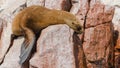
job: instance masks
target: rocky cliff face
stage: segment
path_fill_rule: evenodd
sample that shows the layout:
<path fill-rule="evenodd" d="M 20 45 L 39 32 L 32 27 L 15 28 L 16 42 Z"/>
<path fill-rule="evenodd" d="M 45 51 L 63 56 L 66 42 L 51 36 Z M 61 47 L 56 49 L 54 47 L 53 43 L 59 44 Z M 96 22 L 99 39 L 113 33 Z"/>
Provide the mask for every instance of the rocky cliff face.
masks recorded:
<path fill-rule="evenodd" d="M 50 26 L 43 30 L 37 42 L 37 46 L 36 50 L 37 50 L 34 55 L 30 60 L 30 68 L 114 68 L 112 67 L 119 68 L 120 66 L 120 53 L 119 48 L 120 50 L 119 40 L 120 24 L 120 1 L 118 0 L 106 0 L 108 1 L 102 0 L 17 0 L 19 1 L 14 0 L 8 1 L 10 0 L 1 0 L 0 3 L 0 54 L 0 68 L 20 68 L 20 65 L 18 64 L 21 45 L 24 39 L 25 38 L 21 38 L 14 40 L 14 43 L 10 42 L 10 37 L 12 33 L 11 30 L 11 26 L 12 20 L 17 13 L 23 9 L 29 6 L 34 5 L 39 5 L 44 6 L 51 9 L 64 10 L 73 13 L 79 20 L 82 25 L 83 23 L 84 29 L 85 29 L 83 34 L 79 35 L 74 34 L 74 31 L 71 29 L 66 25 L 56 25 Z M 9 48 L 10 45 L 13 45 L 10 49 Z M 9 51 L 8 52 L 8 53 L 5 52 Z"/>
<path fill-rule="evenodd" d="M 114 39 L 115 49 L 115 60 L 116 62 L 114 63 L 118 65 L 115 65 L 120 67 L 120 64 L 118 64 L 120 60 L 120 56 L 119 58 L 120 54 L 120 33 L 119 35 L 120 29 L 119 25 L 120 19 L 119 15 L 120 16 L 119 12 L 120 8 L 117 8 L 116 6 L 115 14 L 113 20 L 114 24 L 115 23 L 114 27 L 115 27 L 114 35 Z"/>

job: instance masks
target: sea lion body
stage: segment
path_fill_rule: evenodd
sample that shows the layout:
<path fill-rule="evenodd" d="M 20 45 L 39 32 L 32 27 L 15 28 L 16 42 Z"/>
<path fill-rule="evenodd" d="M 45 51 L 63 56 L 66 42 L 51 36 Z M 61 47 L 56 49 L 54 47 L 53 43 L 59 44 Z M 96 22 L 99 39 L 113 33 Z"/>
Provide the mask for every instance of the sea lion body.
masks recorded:
<path fill-rule="evenodd" d="M 82 27 L 79 22 L 74 15 L 69 13 L 69 12 L 58 10 L 54 10 L 48 9 L 44 7 L 38 6 L 33 6 L 29 7 L 20 12 L 15 18 L 12 24 L 13 27 L 12 28 L 13 34 L 17 35 L 21 35 L 25 32 L 21 32 L 22 30 L 22 28 L 27 27 L 31 29 L 32 30 L 34 30 L 32 31 L 36 33 L 38 32 L 42 29 L 45 28 L 50 25 L 61 24 L 66 24 L 72 28 L 73 29 L 77 31 L 78 27 Z"/>
<path fill-rule="evenodd" d="M 82 27 L 78 20 L 77 19 L 74 15 L 68 12 L 60 10 L 48 9 L 44 7 L 38 6 L 32 6 L 28 7 L 18 13 L 15 17 L 12 23 L 12 29 L 13 35 L 12 33 L 11 37 L 14 38 L 17 36 L 23 36 L 25 37 L 25 41 L 23 43 L 21 47 L 20 61 L 19 63 L 23 65 L 23 67 L 23 68 L 27 68 L 28 67 L 24 67 L 25 63 L 26 65 L 26 61 L 28 61 L 28 58 L 31 54 L 32 48 L 33 50 L 34 44 L 35 44 L 37 40 L 36 39 L 36 34 L 40 32 L 43 29 L 51 25 L 62 24 L 66 24 L 76 32 L 79 33 L 83 32 L 82 31 Z"/>

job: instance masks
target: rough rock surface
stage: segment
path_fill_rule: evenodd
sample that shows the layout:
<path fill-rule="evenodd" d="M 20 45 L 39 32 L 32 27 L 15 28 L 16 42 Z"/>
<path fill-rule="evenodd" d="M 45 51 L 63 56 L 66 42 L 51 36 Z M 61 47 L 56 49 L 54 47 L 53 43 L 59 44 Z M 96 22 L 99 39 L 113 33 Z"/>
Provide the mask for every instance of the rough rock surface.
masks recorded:
<path fill-rule="evenodd" d="M 77 18 L 79 19 L 80 23 L 84 25 L 85 19 L 87 13 L 89 8 L 89 4 L 88 0 L 72 0 L 72 6 L 70 12 L 76 15 Z"/>
<path fill-rule="evenodd" d="M 99 67 L 104 68 L 108 68 L 112 66 L 113 66 L 113 50 L 114 52 L 113 43 L 113 28 L 112 21 L 114 10 L 112 7 L 103 5 L 99 0 L 91 0 L 89 6 L 89 10 L 86 17 L 85 28 L 86 28 L 85 31 L 84 38 L 83 49 L 86 57 L 87 65 L 90 68 L 95 68 L 93 67 L 97 68 Z"/>
<path fill-rule="evenodd" d="M 116 56 L 115 57 L 115 68 L 120 68 L 120 54 Z"/>
<path fill-rule="evenodd" d="M 114 28 L 114 38 L 115 52 L 115 64 L 116 68 L 119 67 L 120 67 L 120 62 L 117 60 L 120 60 L 120 15 L 119 11 L 120 13 L 120 8 L 118 7 L 115 8 L 115 13 L 113 18 Z"/>
<path fill-rule="evenodd" d="M 75 65 L 75 60 L 73 52 L 73 42 L 72 42 L 73 40 L 72 39 L 73 31 L 70 30 L 68 26 L 64 25 L 65 26 L 61 25 L 56 25 L 54 26 L 50 26 L 42 31 L 42 33 L 40 37 L 37 42 L 37 53 L 30 61 L 31 68 L 33 67 L 42 68 L 76 68 Z"/>
<path fill-rule="evenodd" d="M 120 48 L 120 41 L 119 43 L 120 39 L 119 41 L 120 35 L 119 31 L 120 33 L 120 15 L 119 11 L 120 13 L 120 8 L 116 7 L 115 9 L 115 13 L 113 19 L 114 27 L 116 39 L 117 37 L 119 38 L 115 41 L 117 41 L 116 46 L 116 48 Z"/>
<path fill-rule="evenodd" d="M 51 9 L 64 10 L 69 11 L 71 7 L 71 3 L 70 0 L 50 0 L 52 1 L 46 0 L 39 0 L 33 1 L 35 0 L 30 0 L 27 2 L 27 6 L 34 5 L 39 5 L 44 6 Z"/>
<path fill-rule="evenodd" d="M 14 41 L 13 46 L 10 49 L 6 56 L 5 56 L 4 60 L 1 66 L 0 66 L 0 68 L 20 68 L 20 66 L 18 62 L 19 62 L 19 55 L 20 55 L 21 44 L 22 44 L 23 38 L 22 39 L 18 39 Z M 5 50 L 5 49 L 4 49 Z M 5 52 L 5 51 L 4 52 Z M 13 52 L 14 52 L 14 53 Z"/>
<path fill-rule="evenodd" d="M 8 48 L 10 44 L 10 40 L 11 30 L 10 31 L 11 27 L 11 24 L 10 23 L 2 22 L 6 24 L 3 25 L 3 28 L 1 36 L 1 40 L 0 45 L 1 43 L 0 48 L 0 52 L 1 50 L 0 55 L 0 63 L 1 63 L 5 55 Z"/>
<path fill-rule="evenodd" d="M 36 5 L 44 6 L 45 4 L 45 0 L 37 0 L 35 1 L 33 0 L 29 0 L 25 3 L 27 3 L 27 6 Z"/>
<path fill-rule="evenodd" d="M 53 9 L 64 10 L 69 11 L 71 7 L 71 3 L 70 0 L 54 0 L 48 1 L 50 0 L 45 0 L 45 7 Z"/>
<path fill-rule="evenodd" d="M 11 0 L 5 0 L 5 3 L 2 5 L 0 6 L 3 7 L 0 11 L 1 11 L 0 16 L 0 17 L 10 23 L 11 23 L 14 16 L 14 12 L 19 8 L 20 10 L 20 8 L 24 3 L 25 5 L 25 0 L 21 0 L 17 1 L 15 0 L 9 1 Z"/>
<path fill-rule="evenodd" d="M 99 0 L 92 0 L 90 1 L 89 10 L 87 16 L 85 27 L 88 28 L 89 27 L 93 27 L 101 24 L 108 23 L 112 21 L 114 10 L 113 12 L 114 9 L 113 8 L 109 6 L 105 6 L 105 5 L 100 3 Z"/>
<path fill-rule="evenodd" d="M 119 5 L 119 0 L 69 0 L 22 0 L 18 1 L 14 0 L 1 0 L 0 3 L 2 4 L 0 10 L 0 16 L 3 20 L 0 19 L 0 64 L 0 68 L 20 68 L 20 65 L 18 64 L 20 51 L 20 45 L 22 44 L 23 40 L 24 39 L 18 39 L 14 41 L 12 49 L 11 47 L 9 51 L 6 55 L 6 51 L 8 50 L 10 43 L 11 28 L 11 24 L 12 20 L 17 13 L 21 10 L 31 5 L 39 5 L 44 6 L 51 9 L 55 9 L 69 11 L 74 14 L 76 15 L 80 22 L 85 28 L 85 32 L 81 35 L 77 35 L 73 34 L 73 32 L 68 26 L 64 25 L 59 25 L 51 26 L 43 30 L 42 33 L 37 42 L 37 51 L 31 59 L 30 62 L 30 68 L 37 68 L 35 67 L 42 68 L 91 68 L 108 68 L 113 65 L 113 58 L 114 60 L 113 53 L 114 49 L 113 48 L 113 42 L 116 46 L 115 59 L 115 65 L 117 68 L 120 64 L 119 65 L 120 54 L 119 47 L 120 49 L 119 42 L 119 29 L 120 23 L 119 18 L 119 9 L 120 3 Z M 115 30 L 114 34 L 115 40 L 113 41 L 113 34 L 112 17 Z M 115 11 L 115 16 L 113 13 L 114 13 L 114 9 L 107 5 L 116 6 Z M 2 62 L 2 61 L 4 57 L 4 62 Z M 2 21 L 3 23 L 2 25 L 1 23 Z M 114 19 L 113 16 L 113 14 L 114 15 Z"/>
<path fill-rule="evenodd" d="M 95 27 L 86 29 L 85 32 L 83 47 L 86 58 L 87 64 L 88 67 L 93 68 L 93 67 L 98 68 L 98 67 L 105 68 L 109 68 L 108 65 L 109 67 L 108 63 L 109 64 L 112 66 L 113 66 L 113 62 L 111 64 L 111 61 L 113 61 L 113 51 L 115 50 L 113 50 L 112 35 L 113 37 L 112 32 L 112 28 L 110 27 L 112 27 L 111 23 L 105 23 L 107 24 L 102 24 Z"/>
<path fill-rule="evenodd" d="M 88 0 L 71 0 L 72 6 L 70 10 L 71 13 L 75 15 L 76 15 L 76 16 L 79 20 L 82 25 L 84 26 L 84 24 L 87 12 L 88 12 L 89 4 Z M 84 54 L 83 47 L 81 44 L 80 40 L 78 39 L 80 38 L 82 42 L 83 40 L 83 34 L 80 35 L 78 35 L 78 37 L 75 35 L 73 35 L 74 47 L 74 53 L 76 61 L 75 60 L 76 64 L 76 68 L 86 68 L 87 67 L 86 64 L 86 59 L 84 58 L 86 58 Z"/>

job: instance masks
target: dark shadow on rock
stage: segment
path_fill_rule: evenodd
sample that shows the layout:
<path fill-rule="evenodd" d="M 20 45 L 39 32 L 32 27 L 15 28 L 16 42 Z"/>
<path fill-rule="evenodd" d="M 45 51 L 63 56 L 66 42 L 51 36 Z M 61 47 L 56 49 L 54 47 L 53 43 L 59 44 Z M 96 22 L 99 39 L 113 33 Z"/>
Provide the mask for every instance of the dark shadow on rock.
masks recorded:
<path fill-rule="evenodd" d="M 115 60 L 115 68 L 120 68 L 120 55 L 118 55 Z"/>
<path fill-rule="evenodd" d="M 36 33 L 35 37 L 36 35 L 36 37 L 34 45 L 32 50 L 31 53 L 28 58 L 21 67 L 22 68 L 30 68 L 30 64 L 29 61 L 34 55 L 37 50 L 36 51 L 37 45 L 37 41 L 39 38 L 41 34 L 41 30 L 40 32 Z M 34 68 L 35 68 L 35 67 L 34 66 Z"/>
<path fill-rule="evenodd" d="M 87 68 L 86 64 L 86 60 L 83 49 L 82 45 L 82 41 L 78 38 L 80 37 L 76 35 L 78 34 L 74 33 L 73 35 L 74 49 L 74 54 L 75 58 L 76 68 Z"/>
<path fill-rule="evenodd" d="M 119 36 L 119 32 L 116 30 L 115 29 L 113 36 L 114 47 L 116 44 Z"/>
<path fill-rule="evenodd" d="M 115 55 L 116 52 L 120 52 L 120 49 L 118 48 L 114 48 L 114 64 L 115 68 L 120 68 L 120 55 L 116 56 Z M 117 45 L 117 41 L 119 37 L 119 31 L 118 30 L 114 30 L 113 37 L 113 39 L 114 47 L 118 46 Z"/>
<path fill-rule="evenodd" d="M 117 41 L 119 37 L 119 31 L 115 30 L 114 33 L 113 39 L 115 40 L 113 40 L 114 44 L 115 50 L 115 54 L 116 52 L 120 53 L 120 49 L 119 48 L 115 47 L 117 46 Z M 114 59 L 115 57 L 114 62 L 115 68 L 120 68 L 120 54 L 115 56 L 114 54 Z"/>

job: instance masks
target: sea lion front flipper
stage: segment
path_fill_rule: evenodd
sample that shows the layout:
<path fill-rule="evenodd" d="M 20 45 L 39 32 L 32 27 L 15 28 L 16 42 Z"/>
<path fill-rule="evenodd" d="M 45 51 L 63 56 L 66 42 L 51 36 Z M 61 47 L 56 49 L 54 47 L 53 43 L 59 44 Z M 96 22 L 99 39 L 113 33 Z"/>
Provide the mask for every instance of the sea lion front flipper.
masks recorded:
<path fill-rule="evenodd" d="M 21 55 L 20 55 L 20 61 L 19 61 L 19 64 L 23 64 L 30 57 L 35 42 L 35 37 L 30 41 L 31 42 L 25 50 L 23 49 L 24 51 L 21 50 L 22 53 L 21 53 Z M 23 47 L 24 48 L 24 47 Z"/>
<path fill-rule="evenodd" d="M 20 56 L 19 56 L 21 59 L 21 56 L 25 50 L 25 46 L 27 46 L 29 44 L 27 40 L 28 40 L 26 37 L 25 39 L 21 46 Z"/>
<path fill-rule="evenodd" d="M 30 57 L 32 52 L 33 47 L 36 41 L 36 37 L 33 31 L 27 28 L 24 28 L 25 32 L 25 40 L 22 45 L 21 47 L 21 51 L 19 64 L 23 65 L 25 61 L 26 63 L 27 59 L 28 61 Z"/>

